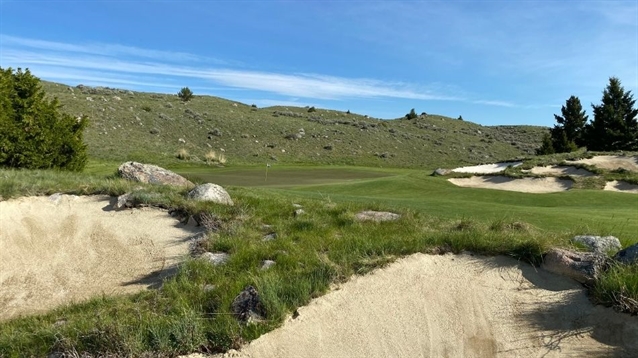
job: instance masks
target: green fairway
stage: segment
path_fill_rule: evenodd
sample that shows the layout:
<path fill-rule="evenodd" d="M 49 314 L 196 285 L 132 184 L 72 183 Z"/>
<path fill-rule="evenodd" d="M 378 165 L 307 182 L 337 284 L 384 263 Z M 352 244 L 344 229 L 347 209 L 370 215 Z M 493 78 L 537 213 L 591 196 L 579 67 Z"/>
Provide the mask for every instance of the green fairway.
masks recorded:
<path fill-rule="evenodd" d="M 227 168 L 192 168 L 175 170 L 181 174 L 199 182 L 211 182 L 222 186 L 267 187 L 291 187 L 324 184 L 332 184 L 391 176 L 401 172 L 397 170 L 389 170 L 383 171 L 378 169 L 337 167 L 333 168 L 327 167 L 265 167 Z"/>

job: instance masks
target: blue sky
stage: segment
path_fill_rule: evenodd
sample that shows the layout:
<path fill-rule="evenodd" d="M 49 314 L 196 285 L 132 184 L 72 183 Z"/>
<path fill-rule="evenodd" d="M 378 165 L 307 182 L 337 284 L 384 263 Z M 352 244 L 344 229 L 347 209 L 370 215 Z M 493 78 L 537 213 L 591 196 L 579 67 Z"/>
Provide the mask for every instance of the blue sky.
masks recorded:
<path fill-rule="evenodd" d="M 591 103 L 598 104 L 610 76 L 618 77 L 627 91 L 638 92 L 638 1 L 335 1 L 198 1 L 0 0 L 0 67 L 28 68 L 39 78 L 74 85 L 97 85 L 173 94 L 186 85 L 196 94 L 209 94 L 263 107 L 278 104 L 339 109 L 386 119 L 402 116 L 410 110 L 456 117 L 486 125 L 511 124 L 554 125 L 554 116 L 570 95 L 578 96 L 591 117 Z"/>

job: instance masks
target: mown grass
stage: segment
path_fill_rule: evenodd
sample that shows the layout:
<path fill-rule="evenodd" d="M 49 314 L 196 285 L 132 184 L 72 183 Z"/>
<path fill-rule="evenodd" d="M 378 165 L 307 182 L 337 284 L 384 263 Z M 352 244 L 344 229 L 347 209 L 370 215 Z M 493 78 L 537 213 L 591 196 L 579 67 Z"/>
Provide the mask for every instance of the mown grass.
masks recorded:
<path fill-rule="evenodd" d="M 110 176 L 41 171 L 1 170 L 0 193 L 4 198 L 26 195 L 44 195 L 56 192 L 115 195 L 134 190 L 138 202 L 179 209 L 183 214 L 210 213 L 220 218 L 222 225 L 218 231 L 209 233 L 203 249 L 229 253 L 231 258 L 226 265 L 214 266 L 197 259 L 187 260 L 161 288 L 127 296 L 96 298 L 87 302 L 59 308 L 47 314 L 14 319 L 0 324 L 0 357 L 44 356 L 54 352 L 101 355 L 140 356 L 173 356 L 194 351 L 216 352 L 234 348 L 280 325 L 286 316 L 328 290 L 332 283 L 345 281 L 354 274 L 362 274 L 387 264 L 399 257 L 419 252 L 429 253 L 470 251 L 488 255 L 506 255 L 537 265 L 542 259 L 542 254 L 554 246 L 570 246 L 569 239 L 573 234 L 615 234 L 627 245 L 635 239 L 635 199 L 632 195 L 589 191 L 543 195 L 456 188 L 441 178 L 430 177 L 424 172 L 397 170 L 391 176 L 348 183 L 280 189 L 227 187 L 236 205 L 228 207 L 207 203 L 193 203 L 184 199 L 185 190 L 132 183 Z M 600 302 L 613 305 L 638 299 L 635 268 L 616 267 L 605 275 L 593 290 Z M 247 284 L 256 287 L 265 303 L 266 316 L 263 322 L 244 324 L 231 315 L 231 301 Z M 388 210 L 402 214 L 397 222 L 363 223 L 353 220 L 359 210 Z M 295 217 L 293 203 L 302 205 L 307 214 Z M 268 270 L 261 270 L 262 260 L 275 260 L 275 266 Z M 592 222 L 601 225 L 583 233 L 582 226 Z M 276 240 L 264 241 L 263 236 L 272 232 L 277 234 Z M 96 164 L 97 172 L 105 169 Z"/>

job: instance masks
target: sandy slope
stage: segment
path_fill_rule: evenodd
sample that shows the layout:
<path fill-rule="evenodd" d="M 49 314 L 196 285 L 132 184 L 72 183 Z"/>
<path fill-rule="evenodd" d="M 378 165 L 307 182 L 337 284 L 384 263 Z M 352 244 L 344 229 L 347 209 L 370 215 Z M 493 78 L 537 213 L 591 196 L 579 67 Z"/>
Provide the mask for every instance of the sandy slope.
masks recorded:
<path fill-rule="evenodd" d="M 638 156 L 611 156 L 608 155 L 604 156 L 596 156 L 592 158 L 588 159 L 583 159 L 573 162 L 591 165 L 604 169 L 610 170 L 614 170 L 618 168 L 623 168 L 630 171 L 634 171 L 638 172 Z"/>
<path fill-rule="evenodd" d="M 149 209 L 136 209 L 117 212 L 109 210 L 109 197 L 55 195 L 51 197 L 32 197 L 0 202 L 0 319 L 44 311 L 62 304 L 85 299 L 104 293 L 113 294 L 137 291 L 155 283 L 188 251 L 188 243 L 185 239 L 194 234 L 164 211 Z M 164 269 L 161 273 L 151 273 Z"/>
<path fill-rule="evenodd" d="M 577 168 L 570 166 L 543 166 L 541 167 L 534 167 L 529 171 L 533 174 L 541 175 L 564 176 L 564 175 L 590 177 L 595 175 L 593 173 L 584 169 Z"/>
<path fill-rule="evenodd" d="M 638 194 L 638 185 L 631 184 L 623 181 L 611 181 L 606 183 L 604 190 L 612 191 L 616 191 L 628 193 L 633 193 Z"/>
<path fill-rule="evenodd" d="M 473 176 L 470 178 L 451 178 L 447 180 L 457 186 L 475 188 L 482 188 L 533 193 L 543 193 L 558 192 L 568 190 L 574 183 L 570 180 L 565 180 L 552 177 L 540 178 L 524 178 L 516 179 L 503 176 Z"/>
<path fill-rule="evenodd" d="M 335 290 L 299 309 L 299 318 L 290 318 L 282 327 L 257 339 L 238 352 L 230 351 L 224 357 L 511 357 L 553 357 L 630 356 L 638 350 L 638 319 L 589 302 L 582 287 L 574 281 L 542 271 L 506 257 L 483 258 L 466 255 L 433 256 L 418 254 L 404 258 L 385 268 L 363 277 L 356 277 Z"/>
<path fill-rule="evenodd" d="M 488 164 L 473 166 L 463 167 L 452 169 L 452 172 L 463 173 L 488 174 L 498 173 L 503 171 L 509 166 L 515 167 L 520 166 L 523 162 L 507 162 L 503 163 Z"/>

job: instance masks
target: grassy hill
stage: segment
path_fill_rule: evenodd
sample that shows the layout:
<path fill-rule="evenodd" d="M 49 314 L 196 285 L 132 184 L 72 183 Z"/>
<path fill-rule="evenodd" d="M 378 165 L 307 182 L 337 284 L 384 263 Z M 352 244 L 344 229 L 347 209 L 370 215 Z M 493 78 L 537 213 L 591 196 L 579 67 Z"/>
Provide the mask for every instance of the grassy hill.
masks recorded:
<path fill-rule="evenodd" d="M 108 161 L 134 160 L 164 164 L 175 163 L 179 152 L 185 162 L 212 162 L 222 154 L 229 165 L 243 165 L 271 163 L 300 164 L 328 164 L 403 167 L 435 167 L 500 161 L 533 154 L 540 142 L 546 127 L 530 126 L 485 126 L 437 115 L 424 115 L 412 120 L 401 119 L 381 120 L 362 115 L 322 109 L 310 112 L 308 108 L 292 107 L 275 107 L 261 108 L 210 96 L 195 96 L 190 102 L 184 103 L 175 95 L 146 93 L 102 87 L 70 86 L 43 81 L 43 87 L 49 95 L 58 97 L 65 111 L 75 116 L 89 115 L 90 125 L 85 134 L 91 158 Z"/>

